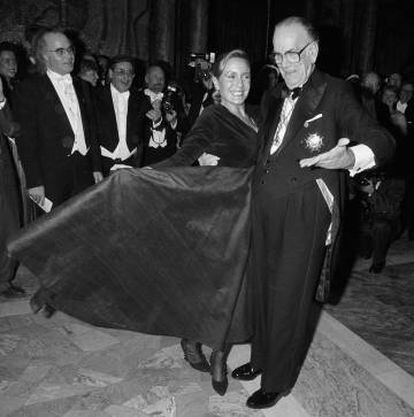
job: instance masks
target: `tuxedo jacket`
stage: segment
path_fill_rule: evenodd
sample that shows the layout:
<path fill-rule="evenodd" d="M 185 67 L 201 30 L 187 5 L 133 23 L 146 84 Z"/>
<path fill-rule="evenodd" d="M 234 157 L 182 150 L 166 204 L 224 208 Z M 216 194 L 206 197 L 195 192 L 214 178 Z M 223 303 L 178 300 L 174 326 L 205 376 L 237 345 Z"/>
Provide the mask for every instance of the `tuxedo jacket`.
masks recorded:
<path fill-rule="evenodd" d="M 277 198 L 299 193 L 308 188 L 312 181 L 315 185 L 315 192 L 321 192 L 327 202 L 329 192 L 333 198 L 333 203 L 329 205 L 331 213 L 331 244 L 326 252 L 316 296 L 318 301 L 326 301 L 329 291 L 329 281 L 333 271 L 334 261 L 339 247 L 337 238 L 340 227 L 341 217 L 347 192 L 345 170 L 334 170 L 319 168 L 301 168 L 298 161 L 325 152 L 335 147 L 340 138 L 348 138 L 355 144 L 365 144 L 373 151 L 376 165 L 383 165 L 394 155 L 395 143 L 394 138 L 368 114 L 354 95 L 352 88 L 346 82 L 315 70 L 303 88 L 294 108 L 281 145 L 274 154 L 270 155 L 271 146 L 280 117 L 283 102 L 283 98 L 275 98 L 269 105 L 264 115 L 264 122 L 259 133 L 262 144 L 253 185 L 259 187 L 267 182 L 266 191 Z M 321 226 L 317 224 L 309 224 L 309 228 Z M 315 243 L 324 245 L 325 241 Z M 287 252 L 295 248 L 286 248 Z M 314 206 L 307 209 L 314 210 Z"/>
<path fill-rule="evenodd" d="M 152 134 L 152 121 L 144 115 L 152 108 L 150 98 L 141 91 L 139 93 L 140 110 L 141 132 L 144 144 L 143 157 L 143 166 L 157 163 L 170 157 L 176 152 L 177 146 L 178 134 L 181 135 L 185 133 L 187 129 L 187 121 L 185 116 L 179 108 L 177 110 L 177 125 L 175 129 L 173 129 L 167 120 L 163 111 L 163 118 L 161 124 L 156 127 L 156 130 L 161 130 L 165 128 L 165 136 L 167 144 L 164 148 L 159 147 L 155 148 L 150 146 L 150 141 Z"/>
<path fill-rule="evenodd" d="M 14 97 L 13 101 L 16 120 L 21 125 L 21 134 L 17 141 L 19 153 L 25 171 L 28 188 L 44 184 L 45 172 L 51 173 L 66 162 L 71 153 L 74 140 L 74 133 L 59 97 L 52 83 L 46 74 L 37 74 L 21 82 L 14 91 Z M 100 171 L 100 158 L 97 146 L 93 104 L 88 85 L 84 81 L 74 78 L 73 83 L 78 100 L 82 118 L 86 144 L 89 149 L 87 156 L 90 160 L 93 171 Z"/>
<path fill-rule="evenodd" d="M 98 145 L 102 146 L 111 152 L 115 150 L 119 142 L 119 135 L 117 125 L 115 112 L 111 92 L 109 85 L 97 90 L 95 96 L 95 106 L 97 125 L 97 137 Z M 140 98 L 137 92 L 130 91 L 128 106 L 126 134 L 126 142 L 131 153 L 137 147 L 137 165 L 139 165 L 142 158 L 143 142 L 141 130 L 142 119 L 140 119 Z"/>
<path fill-rule="evenodd" d="M 188 122 L 190 127 L 192 127 L 200 114 L 201 107 L 203 104 L 203 99 L 206 92 L 208 92 L 207 96 L 204 103 L 204 107 L 210 106 L 215 103 L 211 95 L 214 91 L 214 89 L 209 92 L 200 84 L 196 84 L 192 90 L 191 95 L 191 104 L 190 109 L 188 115 Z"/>
<path fill-rule="evenodd" d="M 278 175 L 272 175 L 274 193 L 281 195 L 299 190 L 309 182 L 321 178 L 339 203 L 344 196 L 343 183 L 346 171 L 342 170 L 333 170 L 318 168 L 302 168 L 298 165 L 300 159 L 311 157 L 321 153 L 326 152 L 335 147 L 340 138 L 349 138 L 352 144 L 366 144 L 374 152 L 376 165 L 382 165 L 393 157 L 395 146 L 395 142 L 392 136 L 373 119 L 363 108 L 355 96 L 351 86 L 344 81 L 315 70 L 303 88 L 294 108 L 281 145 L 274 155 L 269 156 L 272 143 L 279 120 L 284 99 L 280 98 L 275 98 L 271 101 L 263 117 L 264 122 L 259 133 L 262 144 L 262 148 L 259 157 L 256 181 L 264 180 L 269 171 L 266 167 L 271 161 L 276 168 Z"/>

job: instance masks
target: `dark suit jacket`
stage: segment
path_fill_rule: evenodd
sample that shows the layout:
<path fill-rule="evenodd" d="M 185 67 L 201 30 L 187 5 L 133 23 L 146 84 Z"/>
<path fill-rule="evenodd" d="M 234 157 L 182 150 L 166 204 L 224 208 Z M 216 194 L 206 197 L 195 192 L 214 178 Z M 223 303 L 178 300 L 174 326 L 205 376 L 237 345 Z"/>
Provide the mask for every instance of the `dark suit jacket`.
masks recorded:
<path fill-rule="evenodd" d="M 295 189 L 299 189 L 307 183 L 321 177 L 337 199 L 341 195 L 340 178 L 344 176 L 345 171 L 316 168 L 300 168 L 298 161 L 303 158 L 311 157 L 329 150 L 336 146 L 339 139 L 343 137 L 349 138 L 354 144 L 366 144 L 374 153 L 376 165 L 382 165 L 392 157 L 395 149 L 395 142 L 390 134 L 368 115 L 356 98 L 350 86 L 344 81 L 315 70 L 303 89 L 294 109 L 282 143 L 276 154 L 279 175 L 275 177 L 277 183 L 274 188 L 274 192 L 282 195 Z M 270 108 L 259 133 L 262 138 L 263 145 L 258 164 L 258 177 L 264 173 L 263 169 L 268 159 L 271 145 L 279 120 L 283 99 L 275 99 L 269 104 Z M 319 114 L 322 116 L 316 120 L 307 122 Z M 315 139 L 319 146 L 313 145 Z"/>
<path fill-rule="evenodd" d="M 177 133 L 184 133 L 187 128 L 187 122 L 185 117 L 179 109 L 177 112 L 177 125 L 176 129 L 172 129 L 171 125 L 166 119 L 164 113 L 162 123 L 157 128 L 157 130 L 161 130 L 165 128 L 167 144 L 164 148 L 154 148 L 149 146 L 150 139 L 152 135 L 152 121 L 144 115 L 153 108 L 152 107 L 149 97 L 140 90 L 139 95 L 140 106 L 141 133 L 144 142 L 143 161 L 143 165 L 152 165 L 168 158 L 176 152 L 177 148 Z"/>
<path fill-rule="evenodd" d="M 192 127 L 196 121 L 200 114 L 201 107 L 203 103 L 204 94 L 208 91 L 201 85 L 197 83 L 191 91 L 191 104 L 190 109 L 188 114 L 188 118 L 189 126 Z M 215 103 L 211 95 L 214 91 L 214 89 L 209 92 L 209 94 L 205 100 L 204 107 L 210 106 Z"/>
<path fill-rule="evenodd" d="M 255 178 L 255 184 L 270 182 L 269 192 L 278 197 L 299 192 L 311 182 L 322 179 L 334 197 L 332 220 L 332 237 L 335 244 L 339 228 L 342 210 L 347 193 L 346 184 L 346 171 L 317 168 L 300 168 L 299 160 L 325 152 L 335 147 L 339 139 L 345 137 L 353 142 L 367 145 L 374 152 L 376 165 L 382 165 L 394 155 L 395 143 L 391 135 L 368 115 L 354 95 L 352 88 L 344 81 L 315 70 L 305 85 L 292 113 L 282 144 L 273 156 L 269 155 L 272 142 L 279 120 L 284 99 L 276 99 L 269 104 L 269 110 L 259 133 L 263 145 L 259 156 Z M 325 301 L 329 289 L 329 278 L 331 274 L 332 255 L 337 247 L 334 243 L 328 250 L 316 296 L 319 301 Z M 317 119 L 311 121 L 316 115 L 322 115 Z"/>
<path fill-rule="evenodd" d="M 19 153 L 26 176 L 28 188 L 43 185 L 45 172 L 52 173 L 56 168 L 65 163 L 67 158 L 70 154 L 74 140 L 74 133 L 62 104 L 52 83 L 46 74 L 33 76 L 21 82 L 14 91 L 14 113 L 17 121 L 21 127 L 21 134 L 17 141 Z M 88 156 L 91 160 L 93 171 L 100 171 L 100 159 L 96 139 L 96 135 L 94 123 L 93 105 L 88 88 L 84 81 L 73 79 L 73 84 L 77 95 L 83 122 L 86 144 L 89 149 Z"/>
<path fill-rule="evenodd" d="M 119 137 L 116 120 L 116 117 L 111 94 L 110 86 L 105 87 L 97 90 L 95 97 L 95 103 L 97 126 L 97 137 L 98 145 L 103 146 L 112 153 L 117 146 L 119 141 Z M 141 123 L 139 115 L 140 109 L 140 99 L 138 93 L 131 91 L 128 102 L 127 128 L 126 137 L 127 144 L 130 151 L 137 147 L 137 166 L 139 166 L 142 158 L 143 140 L 141 136 Z"/>

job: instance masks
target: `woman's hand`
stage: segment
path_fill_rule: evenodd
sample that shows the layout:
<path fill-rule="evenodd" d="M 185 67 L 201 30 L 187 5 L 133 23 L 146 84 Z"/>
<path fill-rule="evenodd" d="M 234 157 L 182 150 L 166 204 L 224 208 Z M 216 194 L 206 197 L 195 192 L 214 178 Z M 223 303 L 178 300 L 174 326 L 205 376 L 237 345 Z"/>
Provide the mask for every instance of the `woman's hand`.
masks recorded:
<path fill-rule="evenodd" d="M 217 166 L 220 159 L 220 157 L 211 154 L 205 153 L 203 153 L 198 159 L 200 166 Z"/>

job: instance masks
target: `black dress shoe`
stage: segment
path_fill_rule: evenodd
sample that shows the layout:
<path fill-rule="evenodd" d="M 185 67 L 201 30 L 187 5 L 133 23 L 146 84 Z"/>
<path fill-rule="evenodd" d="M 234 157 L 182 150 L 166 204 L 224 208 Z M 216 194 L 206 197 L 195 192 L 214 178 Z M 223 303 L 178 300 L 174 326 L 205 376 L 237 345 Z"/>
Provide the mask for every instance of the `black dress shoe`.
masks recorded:
<path fill-rule="evenodd" d="M 381 273 L 385 266 L 385 262 L 379 262 L 377 263 L 373 263 L 369 269 L 369 272 L 372 273 L 377 274 Z"/>
<path fill-rule="evenodd" d="M 249 381 L 254 379 L 263 372 L 262 371 L 261 369 L 254 369 L 251 364 L 250 362 L 247 363 L 233 370 L 232 375 L 233 378 L 239 380 L 245 381 Z"/>
<path fill-rule="evenodd" d="M 43 307 L 42 311 L 41 309 L 41 314 L 46 318 L 50 318 L 56 311 L 57 310 L 53 307 L 47 304 L 46 303 Z"/>
<path fill-rule="evenodd" d="M 191 367 L 201 372 L 210 372 L 210 365 L 207 360 L 203 352 L 202 353 L 201 343 L 189 341 L 188 339 L 181 339 L 181 346 L 184 353 L 184 359 L 189 363 Z"/>
<path fill-rule="evenodd" d="M 43 303 L 43 302 L 40 297 L 37 297 L 36 294 L 30 299 L 30 305 L 31 309 L 34 314 L 38 313 L 40 311 L 42 315 L 46 318 L 50 318 L 56 311 L 56 309 L 48 304 Z"/>
<path fill-rule="evenodd" d="M 220 396 L 224 396 L 227 390 L 228 386 L 227 369 L 226 362 L 226 356 L 227 356 L 224 352 L 214 349 L 211 354 L 210 361 L 211 372 L 212 378 L 212 387 Z"/>
<path fill-rule="evenodd" d="M 247 407 L 254 409 L 262 409 L 271 407 L 275 405 L 283 396 L 287 395 L 287 393 L 279 393 L 275 392 L 273 393 L 264 391 L 262 388 L 252 394 L 248 399 L 246 403 Z"/>

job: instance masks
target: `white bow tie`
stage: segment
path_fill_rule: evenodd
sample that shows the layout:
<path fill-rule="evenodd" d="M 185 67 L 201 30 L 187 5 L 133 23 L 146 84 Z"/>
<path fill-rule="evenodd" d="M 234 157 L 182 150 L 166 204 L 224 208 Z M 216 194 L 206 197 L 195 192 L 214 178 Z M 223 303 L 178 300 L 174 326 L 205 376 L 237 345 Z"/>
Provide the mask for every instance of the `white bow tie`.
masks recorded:
<path fill-rule="evenodd" d="M 162 100 L 163 96 L 163 94 L 162 92 L 156 93 L 148 89 L 145 89 L 144 92 L 144 94 L 148 96 L 150 99 L 151 103 L 158 100 Z"/>

